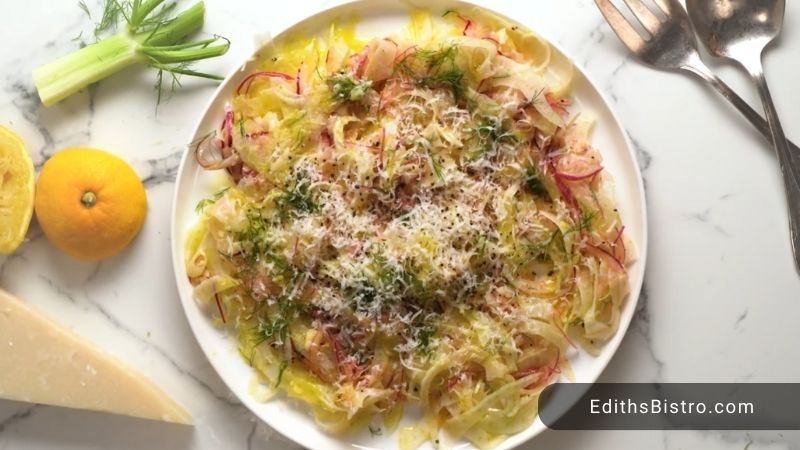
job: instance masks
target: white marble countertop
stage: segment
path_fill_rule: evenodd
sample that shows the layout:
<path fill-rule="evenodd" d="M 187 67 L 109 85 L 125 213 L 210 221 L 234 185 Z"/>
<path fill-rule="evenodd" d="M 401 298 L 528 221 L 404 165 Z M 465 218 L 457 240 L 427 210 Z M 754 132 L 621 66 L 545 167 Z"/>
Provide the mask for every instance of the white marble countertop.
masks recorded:
<path fill-rule="evenodd" d="M 601 378 L 606 381 L 800 382 L 800 325 L 800 280 L 791 261 L 784 196 L 775 158 L 763 140 L 719 98 L 700 83 L 686 77 L 654 71 L 634 62 L 604 23 L 591 0 L 478 1 L 514 17 L 562 45 L 611 98 L 636 147 L 647 186 L 651 240 L 646 280 L 636 317 L 620 349 Z M 147 374 L 186 407 L 197 420 L 194 428 L 172 426 L 96 413 L 0 400 L 0 449 L 291 449 L 297 447 L 257 420 L 231 396 L 200 351 L 181 310 L 170 265 L 169 234 L 173 181 L 191 128 L 215 86 L 191 80 L 156 112 L 152 70 L 134 68 L 111 78 L 52 108 L 42 107 L 32 86 L 31 69 L 79 46 L 78 35 L 91 36 L 90 23 L 74 1 L 31 0 L 6 4 L 0 23 L 0 122 L 16 130 L 26 141 L 37 168 L 58 149 L 70 145 L 89 145 L 107 149 L 131 161 L 147 187 L 150 214 L 135 244 L 118 256 L 96 264 L 77 263 L 54 249 L 34 221 L 25 244 L 11 257 L 0 257 L 0 284 Z M 523 447 L 530 449 L 742 449 L 750 442 L 749 450 L 800 448 L 800 432 L 731 432 L 654 431 L 546 432 Z M 253 50 L 256 35 L 281 28 L 325 7 L 330 1 L 207 0 L 206 29 L 229 37 L 233 44 L 225 58 L 203 64 L 203 69 L 226 73 Z M 784 36 L 767 57 L 768 77 L 789 138 L 800 139 L 800 4 L 788 2 Z M 714 67 L 755 105 L 755 92 L 741 73 L 730 67 Z"/>

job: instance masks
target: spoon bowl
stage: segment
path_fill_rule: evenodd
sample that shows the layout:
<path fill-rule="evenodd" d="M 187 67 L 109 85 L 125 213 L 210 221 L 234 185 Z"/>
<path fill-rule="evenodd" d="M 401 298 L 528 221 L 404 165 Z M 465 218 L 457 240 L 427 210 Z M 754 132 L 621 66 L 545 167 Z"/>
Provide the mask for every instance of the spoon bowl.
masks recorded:
<path fill-rule="evenodd" d="M 687 0 L 686 5 L 688 13 L 699 37 L 706 45 L 709 51 L 716 56 L 738 59 L 749 58 L 760 52 L 779 35 L 782 28 L 785 9 L 785 0 Z"/>
<path fill-rule="evenodd" d="M 687 11 L 697 34 L 712 54 L 732 60 L 740 64 L 748 72 L 758 88 L 772 136 L 773 146 L 777 154 L 785 188 L 789 214 L 790 236 L 796 269 L 800 272 L 800 155 L 792 154 L 789 147 L 767 84 L 762 61 L 764 48 L 777 37 L 782 29 L 785 10 L 785 0 L 686 0 Z"/>

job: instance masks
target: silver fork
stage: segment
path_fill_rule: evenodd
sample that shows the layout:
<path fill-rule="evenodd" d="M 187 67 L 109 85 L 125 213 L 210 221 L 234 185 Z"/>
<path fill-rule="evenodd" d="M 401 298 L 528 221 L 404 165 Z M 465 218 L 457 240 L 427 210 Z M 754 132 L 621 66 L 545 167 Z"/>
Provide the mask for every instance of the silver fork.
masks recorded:
<path fill-rule="evenodd" d="M 683 6 L 676 0 L 653 0 L 667 17 L 664 22 L 644 4 L 642 0 L 624 0 L 628 7 L 650 35 L 645 40 L 620 12 L 610 0 L 594 0 L 608 23 L 619 38 L 640 60 L 657 69 L 690 72 L 709 84 L 722 95 L 761 132 L 765 139 L 771 142 L 772 136 L 767 121 L 707 67 L 700 57 L 694 32 L 689 18 Z M 795 156 L 800 155 L 800 150 L 795 144 L 790 142 L 790 146 Z"/>
<path fill-rule="evenodd" d="M 640 60 L 657 69 L 690 72 L 709 84 L 726 99 L 771 143 L 772 135 L 767 121 L 707 67 L 700 57 L 693 28 L 685 8 L 676 0 L 652 0 L 665 15 L 664 21 L 660 18 L 641 0 L 624 0 L 629 9 L 649 34 L 645 40 L 610 0 L 594 0 L 606 20 L 619 38 Z M 790 163 L 782 167 L 789 210 L 789 217 L 792 243 L 796 266 L 800 269 L 800 238 L 800 169 L 800 150 L 793 142 L 788 142 L 791 152 Z"/>

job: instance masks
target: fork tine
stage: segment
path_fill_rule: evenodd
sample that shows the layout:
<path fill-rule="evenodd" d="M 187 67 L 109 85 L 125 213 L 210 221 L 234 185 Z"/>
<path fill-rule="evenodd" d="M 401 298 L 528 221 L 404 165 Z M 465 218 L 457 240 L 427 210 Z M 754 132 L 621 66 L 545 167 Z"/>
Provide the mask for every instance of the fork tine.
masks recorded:
<path fill-rule="evenodd" d="M 640 0 L 624 0 L 627 5 L 639 21 L 651 34 L 655 35 L 660 27 L 661 23 L 658 17 Z"/>
<path fill-rule="evenodd" d="M 635 53 L 639 51 L 645 44 L 644 40 L 641 36 L 630 24 L 627 20 L 610 0 L 595 0 L 596 4 L 612 29 L 619 38 L 629 49 Z"/>

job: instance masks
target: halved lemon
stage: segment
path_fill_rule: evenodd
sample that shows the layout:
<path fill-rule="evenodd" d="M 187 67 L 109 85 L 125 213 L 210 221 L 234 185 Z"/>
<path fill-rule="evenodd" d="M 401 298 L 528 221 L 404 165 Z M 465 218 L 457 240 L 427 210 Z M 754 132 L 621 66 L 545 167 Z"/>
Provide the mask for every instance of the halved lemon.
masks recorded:
<path fill-rule="evenodd" d="M 34 197 L 34 168 L 23 141 L 13 132 L 0 125 L 0 254 L 9 254 L 15 251 L 23 241 L 28 229 L 33 211 Z"/>

